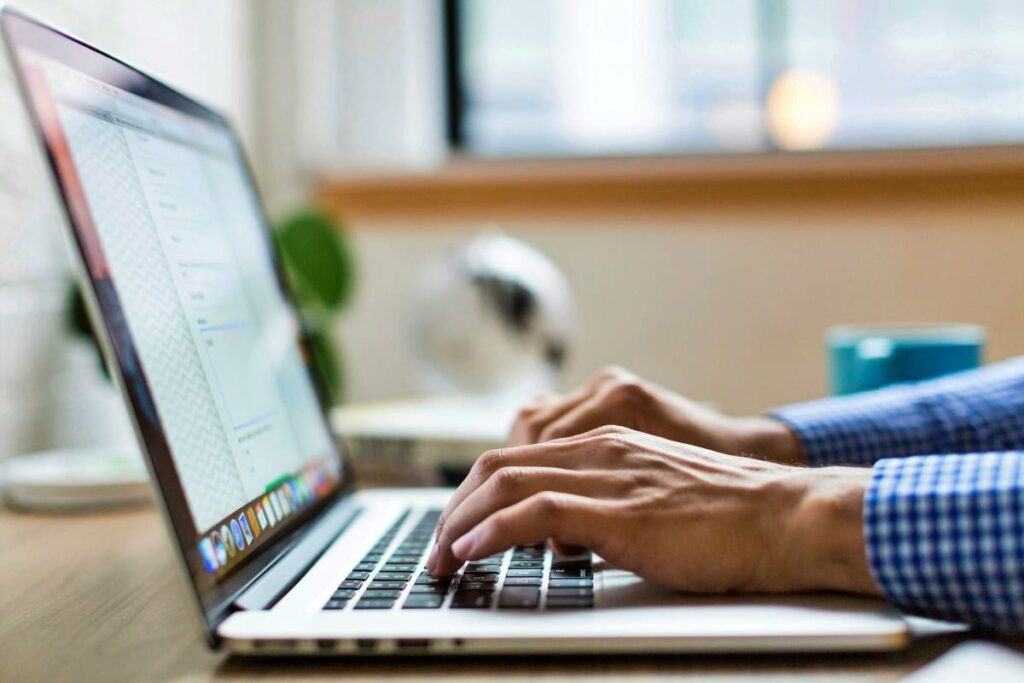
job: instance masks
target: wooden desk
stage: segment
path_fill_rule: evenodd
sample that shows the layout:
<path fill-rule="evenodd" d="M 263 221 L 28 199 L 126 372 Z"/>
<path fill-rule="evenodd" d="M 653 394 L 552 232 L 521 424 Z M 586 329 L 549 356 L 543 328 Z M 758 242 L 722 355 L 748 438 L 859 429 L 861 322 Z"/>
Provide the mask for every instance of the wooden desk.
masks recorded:
<path fill-rule="evenodd" d="M 959 641 L 949 636 L 917 642 L 910 650 L 896 655 L 728 656 L 426 659 L 375 661 L 231 658 L 209 650 L 198 634 L 196 622 L 172 558 L 170 544 L 154 510 L 147 508 L 128 512 L 64 516 L 0 512 L 0 681 L 84 681 L 203 680 L 223 678 L 272 680 L 330 678 L 367 680 L 380 678 L 489 680 L 499 675 L 515 680 L 560 680 L 589 677 L 647 679 L 691 677 L 730 681 L 760 680 L 766 676 L 787 680 L 892 681 L 918 668 Z"/>

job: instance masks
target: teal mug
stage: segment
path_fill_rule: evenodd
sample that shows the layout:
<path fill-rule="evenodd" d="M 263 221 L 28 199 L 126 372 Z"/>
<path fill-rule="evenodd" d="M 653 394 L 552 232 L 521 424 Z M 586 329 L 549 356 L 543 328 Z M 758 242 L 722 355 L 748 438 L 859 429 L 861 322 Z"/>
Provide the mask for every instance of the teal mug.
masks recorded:
<path fill-rule="evenodd" d="M 875 389 L 894 384 L 925 380 L 956 372 L 977 368 L 981 364 L 985 340 L 985 330 L 981 326 L 964 324 L 901 324 L 897 325 L 838 326 L 828 329 L 826 339 L 830 360 L 830 378 L 833 395 L 842 395 Z"/>

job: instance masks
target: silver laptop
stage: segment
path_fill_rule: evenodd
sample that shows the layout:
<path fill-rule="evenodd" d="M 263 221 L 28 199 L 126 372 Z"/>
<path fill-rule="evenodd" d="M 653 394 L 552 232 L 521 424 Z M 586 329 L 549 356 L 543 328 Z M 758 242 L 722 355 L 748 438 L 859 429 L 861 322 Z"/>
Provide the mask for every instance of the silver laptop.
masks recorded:
<path fill-rule="evenodd" d="M 0 15 L 9 55 L 68 220 L 68 234 L 105 352 L 130 413 L 203 628 L 211 645 L 246 654 L 389 654 L 873 650 L 900 649 L 909 639 L 905 621 L 881 602 L 836 595 L 708 598 L 680 595 L 603 564 L 597 556 L 555 556 L 544 543 L 510 549 L 464 567 L 451 579 L 434 579 L 423 568 L 438 516 L 450 492 L 439 488 L 355 491 L 343 452 L 332 439 L 298 331 L 301 325 L 282 279 L 253 179 L 236 134 L 222 115 L 97 49 L 7 8 Z"/>

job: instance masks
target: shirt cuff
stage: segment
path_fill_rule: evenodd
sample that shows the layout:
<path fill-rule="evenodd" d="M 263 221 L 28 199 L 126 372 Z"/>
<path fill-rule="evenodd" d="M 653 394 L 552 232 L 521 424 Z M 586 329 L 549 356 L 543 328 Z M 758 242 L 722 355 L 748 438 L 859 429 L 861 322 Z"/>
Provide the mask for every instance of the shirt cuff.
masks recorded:
<path fill-rule="evenodd" d="M 812 466 L 841 465 L 872 465 L 882 457 L 895 457 L 933 452 L 932 440 L 936 430 L 935 419 L 916 405 L 910 393 L 910 386 L 891 388 L 844 397 L 838 397 L 787 406 L 770 412 L 769 416 L 788 425 L 801 440 L 808 464 Z"/>
<path fill-rule="evenodd" d="M 890 601 L 905 611 L 1002 630 L 1024 631 L 1024 452 L 1008 452 L 958 455 L 932 455 L 880 460 L 873 468 L 873 478 L 864 500 L 864 524 L 867 558 L 874 579 Z"/>

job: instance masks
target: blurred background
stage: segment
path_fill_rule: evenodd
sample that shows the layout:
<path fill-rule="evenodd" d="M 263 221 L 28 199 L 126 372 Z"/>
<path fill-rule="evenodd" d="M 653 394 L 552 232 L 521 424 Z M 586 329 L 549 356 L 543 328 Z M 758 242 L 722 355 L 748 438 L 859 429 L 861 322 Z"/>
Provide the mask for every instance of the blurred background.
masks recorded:
<path fill-rule="evenodd" d="M 410 397 L 426 392 L 413 351 L 417 276 L 429 262 L 493 226 L 541 252 L 561 271 L 576 303 L 560 386 L 568 389 L 601 365 L 615 363 L 733 413 L 822 396 L 827 390 L 823 332 L 837 322 L 960 321 L 983 324 L 989 331 L 988 361 L 1024 352 L 1024 3 L 1008 0 L 237 0 L 218 1 L 22 0 L 15 4 L 118 54 L 228 112 L 250 149 L 268 209 L 276 220 L 312 205 L 333 219 L 351 253 L 355 274 L 352 304 L 331 323 L 344 370 L 344 397 L 351 403 Z M 5 63 L 0 76 L 0 424 L 0 454 L 125 437 L 124 424 L 86 345 L 66 331 L 68 274 L 56 210 Z"/>

